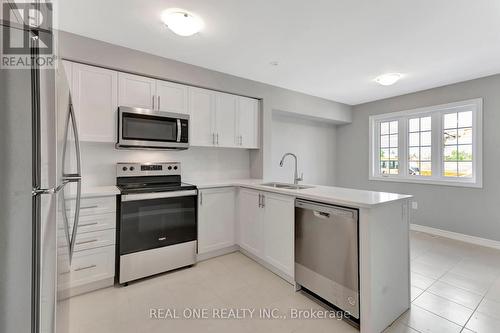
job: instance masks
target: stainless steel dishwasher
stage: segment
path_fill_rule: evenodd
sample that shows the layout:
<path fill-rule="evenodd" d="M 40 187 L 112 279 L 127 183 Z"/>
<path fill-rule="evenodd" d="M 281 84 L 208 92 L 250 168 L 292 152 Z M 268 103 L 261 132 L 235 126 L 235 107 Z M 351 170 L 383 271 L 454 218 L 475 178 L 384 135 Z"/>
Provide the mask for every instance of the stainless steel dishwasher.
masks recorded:
<path fill-rule="evenodd" d="M 358 212 L 357 210 L 296 199 L 295 212 L 295 280 L 298 285 L 311 291 L 357 319 L 359 319 L 359 286 L 358 263 Z"/>

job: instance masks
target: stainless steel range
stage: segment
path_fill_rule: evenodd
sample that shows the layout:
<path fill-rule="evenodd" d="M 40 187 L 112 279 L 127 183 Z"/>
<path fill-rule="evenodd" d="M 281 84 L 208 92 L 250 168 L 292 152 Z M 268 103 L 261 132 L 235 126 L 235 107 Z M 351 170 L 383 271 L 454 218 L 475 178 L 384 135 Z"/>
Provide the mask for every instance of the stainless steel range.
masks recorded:
<path fill-rule="evenodd" d="M 196 186 L 181 182 L 181 164 L 176 162 L 163 162 L 159 163 L 117 163 L 117 185 L 121 192 L 118 202 L 118 214 L 119 220 L 117 233 L 118 243 L 117 276 L 120 284 L 185 266 L 194 264 L 196 260 L 197 240 L 197 191 Z"/>

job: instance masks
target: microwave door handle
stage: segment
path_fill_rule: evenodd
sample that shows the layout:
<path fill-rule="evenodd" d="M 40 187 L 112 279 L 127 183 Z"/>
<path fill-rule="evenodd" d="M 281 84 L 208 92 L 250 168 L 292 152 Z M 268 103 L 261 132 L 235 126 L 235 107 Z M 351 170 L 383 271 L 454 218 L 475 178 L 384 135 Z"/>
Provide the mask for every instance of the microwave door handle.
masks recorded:
<path fill-rule="evenodd" d="M 180 142 L 181 140 L 181 123 L 180 119 L 177 119 L 177 142 Z"/>

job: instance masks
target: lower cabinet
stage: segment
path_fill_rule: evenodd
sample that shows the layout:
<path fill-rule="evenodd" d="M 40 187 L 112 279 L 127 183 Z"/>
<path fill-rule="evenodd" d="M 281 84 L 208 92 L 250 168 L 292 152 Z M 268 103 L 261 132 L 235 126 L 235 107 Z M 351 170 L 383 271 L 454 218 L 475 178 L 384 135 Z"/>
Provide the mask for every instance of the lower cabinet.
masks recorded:
<path fill-rule="evenodd" d="M 263 227 L 262 229 L 263 216 L 263 212 L 261 208 L 261 193 L 257 191 L 242 188 L 239 190 L 238 203 L 239 226 L 238 229 L 238 241 L 241 248 L 260 258 L 263 257 L 264 250 Z"/>
<path fill-rule="evenodd" d="M 80 215 L 75 242 L 73 257 L 70 266 L 68 262 L 68 248 L 64 225 L 58 225 L 58 256 L 59 274 L 58 281 L 61 298 L 69 297 L 93 290 L 112 285 L 115 273 L 116 201 L 116 196 L 106 196 L 102 197 L 82 197 L 80 208 Z M 66 203 L 69 228 L 73 230 L 74 199 L 67 199 Z"/>
<path fill-rule="evenodd" d="M 293 197 L 269 193 L 263 194 L 264 216 L 263 220 L 264 240 L 264 260 L 290 276 L 294 277 L 294 231 L 295 201 Z"/>
<path fill-rule="evenodd" d="M 198 218 L 198 253 L 201 254 L 229 247 L 235 245 L 235 189 L 231 187 L 222 188 L 204 189 L 199 191 Z"/>
<path fill-rule="evenodd" d="M 289 196 L 241 188 L 239 194 L 238 200 L 239 212 L 239 227 L 238 237 L 239 245 L 245 250 L 263 260 L 293 278 L 294 268 L 294 198 Z"/>
<path fill-rule="evenodd" d="M 114 277 L 115 259 L 115 245 L 101 247 L 79 251 L 75 251 L 70 268 L 66 271 L 59 272 L 59 277 L 58 281 L 61 289 L 66 289 L 80 287 L 84 285 L 89 284 Z M 78 293 L 69 293 L 71 296 Z M 84 292 L 92 290 L 88 289 Z"/>

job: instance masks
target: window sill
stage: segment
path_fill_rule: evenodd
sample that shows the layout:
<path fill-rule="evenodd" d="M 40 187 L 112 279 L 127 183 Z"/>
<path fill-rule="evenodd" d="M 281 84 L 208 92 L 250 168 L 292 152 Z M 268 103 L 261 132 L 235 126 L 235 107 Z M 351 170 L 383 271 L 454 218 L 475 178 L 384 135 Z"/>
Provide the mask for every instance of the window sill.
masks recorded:
<path fill-rule="evenodd" d="M 395 182 L 415 184 L 432 185 L 458 187 L 479 188 L 483 188 L 482 182 L 473 180 L 467 181 L 444 180 L 430 179 L 426 179 L 423 177 L 411 178 L 407 177 L 381 176 L 370 176 L 369 179 L 371 181 L 380 181 Z"/>

